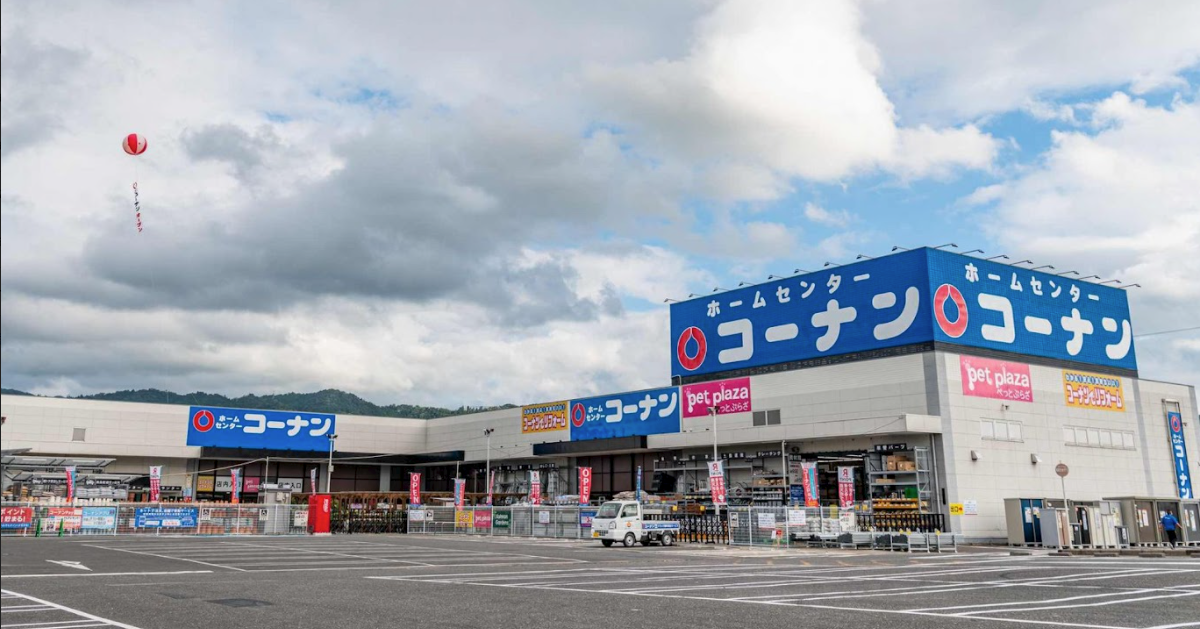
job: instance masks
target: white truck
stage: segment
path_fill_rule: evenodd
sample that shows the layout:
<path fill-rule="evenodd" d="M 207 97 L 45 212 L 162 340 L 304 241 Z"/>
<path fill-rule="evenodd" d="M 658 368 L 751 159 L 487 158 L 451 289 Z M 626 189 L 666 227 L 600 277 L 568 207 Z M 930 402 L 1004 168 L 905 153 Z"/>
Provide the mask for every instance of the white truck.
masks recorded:
<path fill-rule="evenodd" d="M 610 501 L 602 504 L 592 520 L 592 539 L 599 539 L 604 547 L 610 547 L 616 542 L 620 542 L 626 547 L 631 547 L 640 541 L 645 547 L 656 541 L 664 546 L 672 546 L 680 530 L 680 523 L 676 520 L 644 519 L 656 512 L 664 513 L 658 509 L 648 508 L 635 501 Z"/>

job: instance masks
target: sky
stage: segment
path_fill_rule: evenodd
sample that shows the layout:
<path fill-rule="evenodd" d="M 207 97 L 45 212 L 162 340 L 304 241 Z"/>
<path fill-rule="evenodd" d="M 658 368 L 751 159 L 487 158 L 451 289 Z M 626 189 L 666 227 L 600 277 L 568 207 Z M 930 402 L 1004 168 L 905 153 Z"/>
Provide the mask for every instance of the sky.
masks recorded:
<path fill-rule="evenodd" d="M 663 385 L 669 380 L 668 311 L 663 301 L 907 246 L 951 244 L 1128 283 L 1137 348 L 1141 377 L 1200 385 L 1200 330 L 1200 323 L 1200 2 L 833 1 L 639 2 L 5 2 L 1 6 L 0 375 L 4 386 L 54 396 L 148 387 L 235 395 L 340 388 L 377 402 L 445 405 L 527 403 Z M 145 136 L 149 150 L 134 159 L 119 148 L 128 132 Z M 135 230 L 133 182 L 137 181 L 144 231 Z"/>

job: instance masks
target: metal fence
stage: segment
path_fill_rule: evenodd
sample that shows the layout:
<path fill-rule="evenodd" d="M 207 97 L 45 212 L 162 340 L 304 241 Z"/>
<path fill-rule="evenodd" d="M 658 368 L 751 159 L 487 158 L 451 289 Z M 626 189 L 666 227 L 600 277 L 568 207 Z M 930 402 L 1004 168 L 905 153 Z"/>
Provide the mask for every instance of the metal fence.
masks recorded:
<path fill-rule="evenodd" d="M 519 506 L 491 507 L 482 506 L 470 507 L 458 510 L 453 507 L 440 507 L 410 508 L 408 512 L 408 532 L 434 534 L 480 534 L 493 536 L 554 538 L 565 539 L 585 539 L 591 537 L 591 521 L 598 508 L 553 505 L 539 506 Z"/>
<path fill-rule="evenodd" d="M 6 537 L 15 536 L 35 537 L 50 536 L 105 535 L 300 535 L 307 533 L 307 505 L 275 505 L 208 503 L 121 503 L 81 506 L 49 505 L 37 503 L 4 503 L 0 508 L 0 534 Z"/>
<path fill-rule="evenodd" d="M 893 517 L 881 518 L 854 509 L 789 507 L 755 507 L 735 506 L 722 509 L 719 519 L 714 512 L 692 513 L 648 514 L 646 519 L 676 519 L 681 523 L 678 541 L 685 543 L 707 543 L 737 546 L 775 546 L 790 547 L 809 546 L 816 542 L 830 542 L 846 534 L 898 532 L 941 532 L 941 515 L 935 514 L 915 515 L 902 521 Z M 450 506 L 442 507 L 408 508 L 406 532 L 430 534 L 452 534 L 571 539 L 591 539 L 591 521 L 597 507 L 557 506 L 524 506 L 498 507 L 468 507 L 460 510 Z"/>

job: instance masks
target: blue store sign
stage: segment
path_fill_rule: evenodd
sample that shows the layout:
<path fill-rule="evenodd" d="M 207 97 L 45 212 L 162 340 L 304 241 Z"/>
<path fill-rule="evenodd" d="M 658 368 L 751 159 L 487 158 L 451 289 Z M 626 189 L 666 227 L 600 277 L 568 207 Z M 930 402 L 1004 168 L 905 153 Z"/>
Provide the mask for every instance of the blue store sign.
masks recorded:
<path fill-rule="evenodd" d="M 1174 464 L 1174 474 L 1177 485 L 1179 499 L 1190 500 L 1194 497 L 1190 475 L 1182 418 L 1180 412 L 1167 412 L 1168 431 Z"/>
<path fill-rule="evenodd" d="M 1123 290 L 943 251 L 923 248 L 673 304 L 671 308 L 672 376 L 691 376 L 850 354 L 933 341 L 1126 369 L 1137 370 L 1127 296 Z"/>
<path fill-rule="evenodd" d="M 328 414 L 234 409 L 192 406 L 190 412 L 186 445 L 260 449 L 271 449 L 305 451 L 323 451 L 329 448 L 329 436 L 336 433 L 336 415 Z"/>
<path fill-rule="evenodd" d="M 571 441 L 659 434 L 679 432 L 681 408 L 679 401 L 679 390 L 675 387 L 662 388 L 572 400 L 570 405 Z"/>

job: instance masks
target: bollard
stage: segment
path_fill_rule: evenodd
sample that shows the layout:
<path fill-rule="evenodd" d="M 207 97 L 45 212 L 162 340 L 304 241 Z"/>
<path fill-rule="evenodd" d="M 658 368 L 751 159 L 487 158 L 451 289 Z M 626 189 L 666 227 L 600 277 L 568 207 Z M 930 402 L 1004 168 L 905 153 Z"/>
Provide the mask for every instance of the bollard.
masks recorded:
<path fill-rule="evenodd" d="M 65 529 L 65 518 L 59 519 L 59 524 L 57 533 L 57 537 L 63 537 Z"/>

